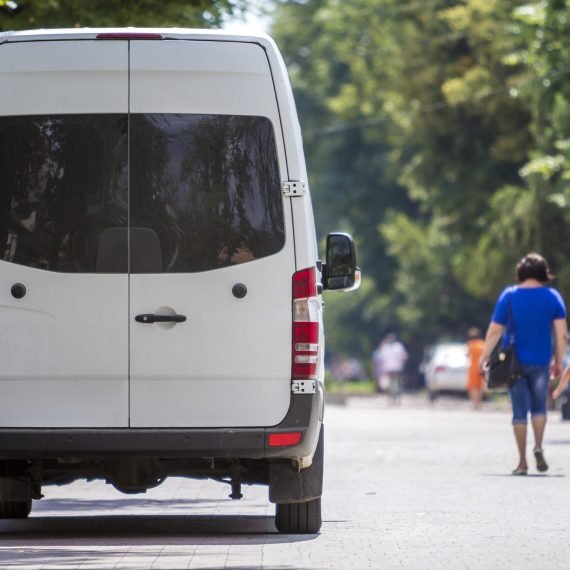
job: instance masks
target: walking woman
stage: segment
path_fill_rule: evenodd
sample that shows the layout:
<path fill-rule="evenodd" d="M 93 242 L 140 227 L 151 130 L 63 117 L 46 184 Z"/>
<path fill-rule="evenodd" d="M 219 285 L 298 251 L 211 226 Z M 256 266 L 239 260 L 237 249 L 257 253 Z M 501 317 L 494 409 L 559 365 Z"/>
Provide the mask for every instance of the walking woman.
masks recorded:
<path fill-rule="evenodd" d="M 526 454 L 526 443 L 528 414 L 530 413 L 534 439 L 534 454 L 537 470 L 543 472 L 548 470 L 542 447 L 546 418 L 547 399 L 551 373 L 553 377 L 559 377 L 562 371 L 562 362 L 568 340 L 565 303 L 557 290 L 545 286 L 552 279 L 546 259 L 535 253 L 529 253 L 518 264 L 516 270 L 518 285 L 506 288 L 499 297 L 486 336 L 481 361 L 483 369 L 494 348 L 505 331 L 504 345 L 509 345 L 511 335 L 514 339 L 515 351 L 522 366 L 523 373 L 509 391 L 513 415 L 512 423 L 519 456 L 519 463 L 512 473 L 516 475 L 526 475 L 528 470 Z M 552 341 L 554 335 L 555 344 L 554 361 L 550 371 L 553 350 Z"/>

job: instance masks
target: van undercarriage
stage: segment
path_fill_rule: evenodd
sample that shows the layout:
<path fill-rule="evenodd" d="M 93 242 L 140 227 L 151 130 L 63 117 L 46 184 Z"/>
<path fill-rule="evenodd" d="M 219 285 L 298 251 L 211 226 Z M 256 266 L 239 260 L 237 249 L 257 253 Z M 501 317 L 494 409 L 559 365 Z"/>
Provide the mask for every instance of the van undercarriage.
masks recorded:
<path fill-rule="evenodd" d="M 31 502 L 42 498 L 42 488 L 49 485 L 65 485 L 80 479 L 105 481 L 121 492 L 129 494 L 142 493 L 161 484 L 167 477 L 182 477 L 213 480 L 228 484 L 231 490 L 229 496 L 233 500 L 242 499 L 242 485 L 268 485 L 270 502 L 276 503 L 276 525 L 281 532 L 314 532 L 320 525 L 320 499 L 322 492 L 323 461 L 322 392 L 312 395 L 293 395 L 289 412 L 283 422 L 274 428 L 185 430 L 131 429 L 94 430 L 62 429 L 0 429 L 0 518 L 26 518 L 31 510 Z M 270 447 L 270 434 L 287 434 L 293 430 L 301 433 L 301 440 L 297 445 Z"/>

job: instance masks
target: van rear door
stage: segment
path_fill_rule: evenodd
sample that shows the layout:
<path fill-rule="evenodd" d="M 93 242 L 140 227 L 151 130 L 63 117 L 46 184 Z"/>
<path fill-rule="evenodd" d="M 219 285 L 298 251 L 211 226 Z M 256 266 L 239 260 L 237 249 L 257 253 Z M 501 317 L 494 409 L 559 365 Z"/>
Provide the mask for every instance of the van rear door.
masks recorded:
<path fill-rule="evenodd" d="M 128 43 L 122 42 L 80 41 L 16 42 L 0 44 L 0 427 L 126 427 L 128 423 L 128 287 L 126 230 L 110 249 L 124 252 L 123 259 L 111 259 L 104 250 L 115 227 L 127 226 L 128 90 Z"/>
<path fill-rule="evenodd" d="M 291 278 L 295 270 L 291 212 L 280 188 L 287 177 L 278 109 L 270 70 L 264 50 L 258 44 L 209 41 L 130 41 L 130 340 L 130 418 L 132 427 L 234 427 L 275 425 L 283 418 L 289 408 L 291 375 Z"/>

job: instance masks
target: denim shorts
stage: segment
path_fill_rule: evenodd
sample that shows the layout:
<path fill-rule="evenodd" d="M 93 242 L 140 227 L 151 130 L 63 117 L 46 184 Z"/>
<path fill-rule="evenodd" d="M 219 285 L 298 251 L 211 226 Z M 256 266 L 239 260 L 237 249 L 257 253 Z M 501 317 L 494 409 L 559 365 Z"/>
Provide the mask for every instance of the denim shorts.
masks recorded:
<path fill-rule="evenodd" d="M 543 366 L 538 366 L 522 365 L 523 374 L 509 390 L 513 413 L 513 424 L 527 424 L 527 418 L 529 411 L 532 416 L 542 416 L 546 415 L 548 390 L 550 379 L 550 369 L 549 365 Z"/>

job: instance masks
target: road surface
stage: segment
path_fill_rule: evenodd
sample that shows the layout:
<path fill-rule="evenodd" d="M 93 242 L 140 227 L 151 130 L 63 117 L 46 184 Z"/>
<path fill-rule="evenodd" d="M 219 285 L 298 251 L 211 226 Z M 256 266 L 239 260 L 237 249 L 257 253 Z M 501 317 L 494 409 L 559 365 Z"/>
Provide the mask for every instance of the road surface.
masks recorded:
<path fill-rule="evenodd" d="M 349 399 L 345 406 L 329 405 L 326 416 L 326 464 L 322 532 L 318 535 L 279 535 L 273 526 L 273 506 L 267 503 L 267 490 L 262 487 L 245 487 L 243 501 L 228 500 L 229 487 L 218 483 L 172 479 L 144 495 L 124 496 L 102 482 L 78 482 L 65 487 L 47 487 L 44 500 L 36 502 L 29 521 L 0 521 L 0 568 L 24 570 L 71 569 L 251 569 L 448 569 L 566 569 L 570 568 L 570 422 L 561 422 L 557 413 L 550 417 L 545 440 L 545 454 L 552 467 L 545 477 L 532 468 L 527 477 L 510 477 L 517 460 L 508 410 L 488 403 L 483 411 L 473 412 L 465 401 L 440 399 L 433 407 L 416 397 L 405 398 L 402 407 L 391 407 L 381 396 L 369 399 Z"/>

